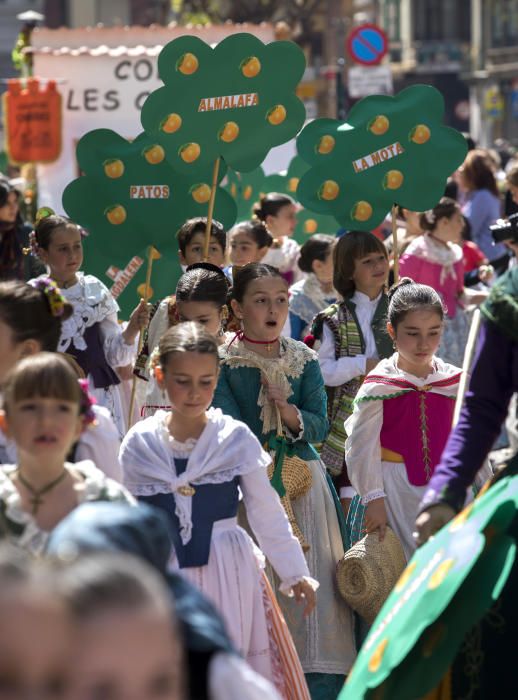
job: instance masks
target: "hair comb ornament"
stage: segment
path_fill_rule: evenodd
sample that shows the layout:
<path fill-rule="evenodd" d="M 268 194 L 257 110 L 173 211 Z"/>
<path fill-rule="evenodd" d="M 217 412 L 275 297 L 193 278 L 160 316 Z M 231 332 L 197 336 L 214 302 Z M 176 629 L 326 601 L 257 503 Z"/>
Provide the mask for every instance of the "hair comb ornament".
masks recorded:
<path fill-rule="evenodd" d="M 91 425 L 96 423 L 96 416 L 93 407 L 97 402 L 95 398 L 89 393 L 89 384 L 87 379 L 78 379 L 78 382 L 81 389 L 81 394 L 80 413 L 86 426 Z"/>
<path fill-rule="evenodd" d="M 55 282 L 50 277 L 40 277 L 28 282 L 32 287 L 44 293 L 50 309 L 52 317 L 61 317 L 64 312 L 66 301 L 59 288 Z"/>

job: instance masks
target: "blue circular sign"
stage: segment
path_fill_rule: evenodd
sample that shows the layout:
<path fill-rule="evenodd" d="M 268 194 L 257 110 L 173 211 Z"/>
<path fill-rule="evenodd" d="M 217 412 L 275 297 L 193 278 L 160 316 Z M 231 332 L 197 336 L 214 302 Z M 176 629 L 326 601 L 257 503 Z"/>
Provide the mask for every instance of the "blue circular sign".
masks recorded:
<path fill-rule="evenodd" d="M 375 65 L 379 64 L 388 51 L 388 40 L 384 31 L 376 25 L 372 24 L 363 24 L 353 29 L 349 35 L 347 41 L 347 47 L 350 57 L 356 62 L 363 65 Z"/>

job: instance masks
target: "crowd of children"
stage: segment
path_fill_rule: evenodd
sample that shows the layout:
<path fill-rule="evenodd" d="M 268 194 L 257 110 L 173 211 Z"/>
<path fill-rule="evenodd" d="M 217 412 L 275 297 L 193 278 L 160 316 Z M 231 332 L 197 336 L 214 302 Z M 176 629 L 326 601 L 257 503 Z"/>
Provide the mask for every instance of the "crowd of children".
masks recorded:
<path fill-rule="evenodd" d="M 28 282 L 0 281 L 0 537 L 17 549 L 0 551 L 0 697 L 4 686 L 16 697 L 146 700 L 233 699 L 335 700 L 354 663 L 359 646 L 358 620 L 337 586 L 336 567 L 346 551 L 366 535 L 383 539 L 388 525 L 400 541 L 407 560 L 412 557 L 417 512 L 450 433 L 471 309 L 486 298 L 487 291 L 466 282 L 462 236 L 466 223 L 458 203 L 446 197 L 422 216 L 401 209 L 407 235 L 397 252 L 370 232 L 350 231 L 339 237 L 316 233 L 301 246 L 294 240 L 297 206 L 288 195 L 269 192 L 254 206 L 254 219 L 236 224 L 228 234 L 216 220 L 211 224 L 208 259 L 203 259 L 207 221 L 202 218 L 187 220 L 177 234 L 182 275 L 168 298 L 137 305 L 123 328 L 118 319 L 118 305 L 103 282 L 83 271 L 82 231 L 75 223 L 54 214 L 39 217 L 31 238 L 32 252 L 48 271 Z M 129 405 L 120 385 L 130 366 L 136 375 L 138 410 L 128 426 Z M 483 200 L 476 196 L 477 161 L 471 157 L 464 178 L 470 185 L 466 219 Z M 485 232 L 476 231 L 484 245 L 477 284 L 489 280 L 496 257 L 489 254 Z M 397 253 L 403 280 L 389 289 L 390 266 Z M 143 333 L 143 350 L 137 354 L 138 333 Z"/>

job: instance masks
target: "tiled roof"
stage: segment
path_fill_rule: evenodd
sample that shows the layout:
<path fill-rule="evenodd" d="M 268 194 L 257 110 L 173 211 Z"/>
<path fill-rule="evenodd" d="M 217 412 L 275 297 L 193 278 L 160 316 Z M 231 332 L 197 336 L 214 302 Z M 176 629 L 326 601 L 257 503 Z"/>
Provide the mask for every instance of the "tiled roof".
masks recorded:
<path fill-rule="evenodd" d="M 82 56 L 86 55 L 99 56 L 157 56 L 164 45 L 170 41 L 182 35 L 195 35 L 209 43 L 216 43 L 229 35 L 241 32 L 250 32 L 266 43 L 274 39 L 274 29 L 272 24 L 264 23 L 259 25 L 247 24 L 234 24 L 229 22 L 221 25 L 180 25 L 172 24 L 167 26 L 153 25 L 147 27 L 137 26 L 111 27 L 101 26 L 81 28 L 65 28 L 53 29 L 41 28 L 34 31 L 32 37 L 32 47 L 26 50 L 39 54 L 62 56 Z"/>

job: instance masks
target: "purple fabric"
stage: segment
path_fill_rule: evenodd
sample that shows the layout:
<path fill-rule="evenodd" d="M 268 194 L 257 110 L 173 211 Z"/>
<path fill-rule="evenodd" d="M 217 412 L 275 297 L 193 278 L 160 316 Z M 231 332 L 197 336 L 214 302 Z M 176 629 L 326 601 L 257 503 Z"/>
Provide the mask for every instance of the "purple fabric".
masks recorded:
<path fill-rule="evenodd" d="M 106 388 L 112 385 L 118 385 L 120 381 L 117 375 L 108 363 L 105 357 L 100 330 L 100 323 L 87 327 L 83 336 L 87 346 L 87 350 L 77 350 L 73 345 L 68 349 L 68 353 L 73 356 L 86 374 L 92 376 L 94 388 Z"/>
<path fill-rule="evenodd" d="M 416 486 L 422 486 L 427 484 L 435 466 L 439 461 L 450 431 L 454 407 L 454 399 L 430 392 L 413 391 L 383 401 L 383 424 L 380 436 L 381 446 L 403 456 L 409 482 Z M 423 440 L 421 405 L 423 399 L 425 403 L 425 429 L 427 440 L 426 445 Z M 425 460 L 428 456 L 428 467 Z M 400 426 L 404 426 L 403 432 Z"/>
<path fill-rule="evenodd" d="M 446 503 L 458 511 L 462 508 L 465 500 L 466 490 L 472 483 L 499 434 L 502 424 L 506 417 L 509 403 L 513 393 L 518 391 L 518 344 L 514 342 L 491 322 L 485 321 L 482 325 L 474 367 L 464 406 L 457 425 L 451 434 L 440 462 L 435 471 L 421 505 L 420 510 L 441 502 Z"/>

